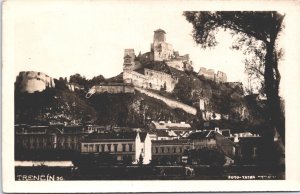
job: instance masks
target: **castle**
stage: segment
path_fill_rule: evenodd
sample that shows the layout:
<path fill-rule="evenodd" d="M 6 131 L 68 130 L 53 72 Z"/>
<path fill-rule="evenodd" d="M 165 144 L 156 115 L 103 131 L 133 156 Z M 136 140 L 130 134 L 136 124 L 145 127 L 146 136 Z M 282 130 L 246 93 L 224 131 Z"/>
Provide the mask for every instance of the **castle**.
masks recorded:
<path fill-rule="evenodd" d="M 218 83 L 223 83 L 227 82 L 227 77 L 226 73 L 225 73 L 221 71 L 217 71 L 217 73 L 215 73 L 213 69 L 207 69 L 203 67 L 200 67 L 200 69 L 198 73 L 198 75 L 203 76 L 207 79 L 214 81 Z"/>
<path fill-rule="evenodd" d="M 55 87 L 54 79 L 45 74 L 40 72 L 30 71 L 24 72 L 26 71 L 21 71 L 23 72 L 20 72 L 17 78 L 17 83 L 20 88 L 20 91 L 23 92 L 33 93 L 37 91 L 38 92 L 40 92 L 46 89 L 46 88 L 50 88 Z"/>
<path fill-rule="evenodd" d="M 162 89 L 168 92 L 172 92 L 175 86 L 179 79 L 171 74 L 160 71 L 153 70 L 144 66 L 149 62 L 164 62 L 170 67 L 176 68 L 181 71 L 188 70 L 192 70 L 192 63 L 189 59 L 189 55 L 188 54 L 180 56 L 178 51 L 174 51 L 173 46 L 169 43 L 166 42 L 166 33 L 163 29 L 159 29 L 154 32 L 153 44 L 152 42 L 150 51 L 143 54 L 139 53 L 138 57 L 135 54 L 134 49 L 125 49 L 124 53 L 123 74 L 123 81 L 128 84 L 130 83 L 138 87 L 157 90 L 161 90 Z"/>

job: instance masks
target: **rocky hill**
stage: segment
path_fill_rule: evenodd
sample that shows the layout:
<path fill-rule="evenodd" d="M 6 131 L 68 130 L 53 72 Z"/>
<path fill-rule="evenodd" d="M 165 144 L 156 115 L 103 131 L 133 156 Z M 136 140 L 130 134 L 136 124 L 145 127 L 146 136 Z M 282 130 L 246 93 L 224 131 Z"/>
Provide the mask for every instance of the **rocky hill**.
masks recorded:
<path fill-rule="evenodd" d="M 129 126 L 136 127 L 143 127 L 152 120 L 170 120 L 174 122 L 184 121 L 190 123 L 197 128 L 203 125 L 203 120 L 199 105 L 199 99 L 208 99 L 208 105 L 205 110 L 226 115 L 230 115 L 230 119 L 236 118 L 237 122 L 241 118 L 240 111 L 240 107 L 246 107 L 243 92 L 241 88 L 235 88 L 225 84 L 218 84 L 200 77 L 194 72 L 183 72 L 165 65 L 162 61 L 160 65 L 147 64 L 147 68 L 160 67 L 156 70 L 162 70 L 171 74 L 177 77 L 179 81 L 172 93 L 168 93 L 164 91 L 151 91 L 160 95 L 194 107 L 198 110 L 196 115 L 190 114 L 180 109 L 173 109 L 162 101 L 149 96 L 136 90 L 134 94 L 111 94 L 107 93 L 101 94 L 94 94 L 91 98 L 87 99 L 85 97 L 87 90 L 90 86 L 99 82 L 122 82 L 122 74 L 112 78 L 106 79 L 101 75 L 96 77 L 91 80 L 87 80 L 78 75 L 71 77 L 73 82 L 80 81 L 80 85 L 84 85 L 85 90 L 71 91 L 66 87 L 66 79 L 55 80 L 55 87 L 47 89 L 41 92 L 29 93 L 21 92 L 16 85 L 15 96 L 15 119 L 16 123 L 34 123 L 32 124 L 53 122 L 66 123 L 78 123 L 91 122 L 101 125 Z"/>

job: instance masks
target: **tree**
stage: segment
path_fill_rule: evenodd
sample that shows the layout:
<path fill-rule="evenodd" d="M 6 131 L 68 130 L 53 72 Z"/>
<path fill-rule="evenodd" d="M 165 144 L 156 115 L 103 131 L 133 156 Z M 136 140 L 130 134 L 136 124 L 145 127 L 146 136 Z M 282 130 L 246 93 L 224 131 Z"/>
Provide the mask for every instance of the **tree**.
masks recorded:
<path fill-rule="evenodd" d="M 76 83 L 80 85 L 85 86 L 87 85 L 87 81 L 85 77 L 80 75 L 81 74 L 76 73 L 76 74 L 70 76 L 69 81 L 71 83 Z"/>
<path fill-rule="evenodd" d="M 192 90 L 192 82 L 191 84 L 190 80 L 179 80 L 179 81 L 175 86 L 173 93 L 183 102 L 190 105 L 192 104 L 192 100 L 191 102 L 192 96 L 191 94 Z"/>
<path fill-rule="evenodd" d="M 265 131 L 265 137 L 269 142 L 273 141 L 275 130 L 278 131 L 284 144 L 285 136 L 285 120 L 283 112 L 280 105 L 281 104 L 281 100 L 279 96 L 280 73 L 278 67 L 279 52 L 276 46 L 276 42 L 279 33 L 283 27 L 282 23 L 284 18 L 284 16 L 275 11 L 269 12 L 200 12 L 191 11 L 183 13 L 188 22 L 192 23 L 193 27 L 193 34 L 194 40 L 204 48 L 216 46 L 217 42 L 215 36 L 220 29 L 231 30 L 238 37 L 240 42 L 245 42 L 245 40 L 254 39 L 262 42 L 264 46 L 260 48 L 265 52 L 264 59 L 264 70 L 263 74 L 264 80 L 264 89 L 267 99 L 267 112 L 271 127 Z"/>

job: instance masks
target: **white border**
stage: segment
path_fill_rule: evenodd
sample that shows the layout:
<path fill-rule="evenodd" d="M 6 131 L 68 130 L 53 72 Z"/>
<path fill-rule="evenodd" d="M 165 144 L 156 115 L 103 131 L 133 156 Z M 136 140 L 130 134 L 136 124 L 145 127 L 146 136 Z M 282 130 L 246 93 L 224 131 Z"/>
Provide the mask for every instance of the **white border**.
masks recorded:
<path fill-rule="evenodd" d="M 2 119 L 3 123 L 2 128 L 2 152 L 3 188 L 4 192 L 13 192 L 17 193 L 32 192 L 53 192 L 51 193 L 64 192 L 68 193 L 75 192 L 174 192 L 221 191 L 291 191 L 300 190 L 300 168 L 299 151 L 300 145 L 299 118 L 298 113 L 300 109 L 299 102 L 299 81 L 298 76 L 300 75 L 299 54 L 299 35 L 300 5 L 299 1 L 261 1 L 257 0 L 241 1 L 154 1 L 147 0 L 143 1 L 96 1 L 113 10 L 117 7 L 127 8 L 134 5 L 134 7 L 149 7 L 149 9 L 194 10 L 225 10 L 229 11 L 238 10 L 259 10 L 264 11 L 271 10 L 275 10 L 286 13 L 286 29 L 287 33 L 286 58 L 286 62 L 287 66 L 285 70 L 286 80 L 287 85 L 285 89 L 287 93 L 286 100 L 286 120 L 287 124 L 286 139 L 286 180 L 266 181 L 205 181 L 201 180 L 197 181 L 74 181 L 52 182 L 19 182 L 14 180 L 14 156 L 13 152 L 14 142 L 14 106 L 13 102 L 14 96 L 14 83 L 15 79 L 14 70 L 14 31 L 13 18 L 15 13 L 13 5 L 19 1 L 10 0 L 4 2 L 3 11 L 3 70 L 2 104 L 3 108 Z M 96 2 L 86 0 L 68 1 L 60 1 L 70 6 L 73 3 L 91 3 Z M 33 3 L 36 1 L 32 0 L 26 3 Z"/>

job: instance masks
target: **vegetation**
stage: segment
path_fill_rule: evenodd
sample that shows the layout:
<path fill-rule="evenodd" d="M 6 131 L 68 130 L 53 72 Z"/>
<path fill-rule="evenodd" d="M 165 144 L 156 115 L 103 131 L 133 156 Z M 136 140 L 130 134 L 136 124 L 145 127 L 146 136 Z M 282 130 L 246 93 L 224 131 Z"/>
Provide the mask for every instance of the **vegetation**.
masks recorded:
<path fill-rule="evenodd" d="M 264 80 L 264 89 L 267 99 L 267 114 L 272 122 L 270 122 L 270 128 L 265 130 L 265 137 L 272 141 L 274 134 L 274 129 L 278 130 L 284 143 L 285 131 L 285 126 L 284 115 L 280 106 L 280 98 L 278 93 L 280 81 L 280 74 L 278 68 L 278 59 L 280 56 L 280 49 L 277 48 L 276 42 L 279 34 L 283 27 L 282 23 L 284 18 L 285 17 L 277 12 L 198 12 L 193 11 L 189 12 L 183 12 L 188 22 L 192 23 L 194 29 L 193 34 L 194 40 L 204 48 L 215 46 L 217 43 L 215 36 L 219 29 L 229 30 L 238 38 L 237 42 L 242 45 L 254 39 L 263 43 L 263 46 L 258 50 L 256 50 L 247 45 L 247 49 L 253 51 L 258 55 L 265 52 L 264 58 L 264 70 L 263 74 Z M 261 67 L 255 67 L 260 73 Z M 257 56 L 258 58 L 262 58 L 262 56 Z M 250 63 L 255 65 L 255 62 Z M 257 60 L 253 58 L 253 61 Z"/>

